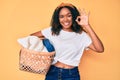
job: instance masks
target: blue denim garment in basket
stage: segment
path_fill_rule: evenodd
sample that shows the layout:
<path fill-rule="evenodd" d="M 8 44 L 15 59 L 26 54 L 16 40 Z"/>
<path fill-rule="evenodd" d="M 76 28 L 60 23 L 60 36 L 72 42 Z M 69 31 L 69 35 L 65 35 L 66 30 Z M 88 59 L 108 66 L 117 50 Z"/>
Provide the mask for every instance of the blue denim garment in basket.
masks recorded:
<path fill-rule="evenodd" d="M 43 39 L 42 42 L 43 40 L 43 45 L 47 48 L 48 52 L 56 51 L 55 50 L 53 46 L 48 39 Z"/>

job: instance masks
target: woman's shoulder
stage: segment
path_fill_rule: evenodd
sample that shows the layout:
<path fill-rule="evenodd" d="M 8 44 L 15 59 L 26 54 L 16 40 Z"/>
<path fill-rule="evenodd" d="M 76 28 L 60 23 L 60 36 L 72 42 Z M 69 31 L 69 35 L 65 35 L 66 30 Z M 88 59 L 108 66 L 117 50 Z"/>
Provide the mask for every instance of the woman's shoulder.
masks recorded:
<path fill-rule="evenodd" d="M 47 27 L 41 30 L 43 32 L 51 32 L 51 27 Z"/>
<path fill-rule="evenodd" d="M 50 38 L 48 37 L 52 36 L 52 34 L 51 27 L 46 27 L 48 28 L 44 28 L 42 31 L 41 29 L 41 32 L 46 38 Z"/>
<path fill-rule="evenodd" d="M 83 37 L 87 37 L 90 36 L 86 33 L 88 32 L 82 31 L 79 33 L 78 34 L 79 36 Z"/>
<path fill-rule="evenodd" d="M 78 35 L 84 35 L 88 34 L 84 31 L 82 31 L 78 33 L 80 34 Z"/>

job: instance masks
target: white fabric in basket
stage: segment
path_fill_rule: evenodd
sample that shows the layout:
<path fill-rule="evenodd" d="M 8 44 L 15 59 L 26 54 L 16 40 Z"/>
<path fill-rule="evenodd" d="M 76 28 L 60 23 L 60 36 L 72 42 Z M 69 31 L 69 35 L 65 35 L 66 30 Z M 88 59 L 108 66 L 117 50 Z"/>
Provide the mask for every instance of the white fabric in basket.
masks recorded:
<path fill-rule="evenodd" d="M 20 45 L 22 45 L 22 47 L 32 50 L 40 52 L 42 51 L 43 52 L 48 52 L 46 48 L 44 46 L 41 39 L 36 36 L 28 36 L 26 37 L 20 38 L 17 40 Z"/>

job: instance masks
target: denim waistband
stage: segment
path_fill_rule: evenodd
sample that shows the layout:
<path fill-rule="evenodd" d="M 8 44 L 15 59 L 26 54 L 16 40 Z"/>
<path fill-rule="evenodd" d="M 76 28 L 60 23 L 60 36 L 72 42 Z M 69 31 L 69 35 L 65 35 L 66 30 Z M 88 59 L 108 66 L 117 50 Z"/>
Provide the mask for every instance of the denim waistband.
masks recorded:
<path fill-rule="evenodd" d="M 80 80 L 80 77 L 78 67 L 75 67 L 71 69 L 68 69 L 57 67 L 53 65 L 52 64 L 46 76 L 45 80 Z"/>
<path fill-rule="evenodd" d="M 57 67 L 53 65 L 51 65 L 51 69 L 54 70 L 56 70 L 62 72 L 71 72 L 69 71 L 73 72 L 71 71 L 77 72 L 78 71 L 78 67 L 77 66 L 73 68 L 69 69 Z"/>

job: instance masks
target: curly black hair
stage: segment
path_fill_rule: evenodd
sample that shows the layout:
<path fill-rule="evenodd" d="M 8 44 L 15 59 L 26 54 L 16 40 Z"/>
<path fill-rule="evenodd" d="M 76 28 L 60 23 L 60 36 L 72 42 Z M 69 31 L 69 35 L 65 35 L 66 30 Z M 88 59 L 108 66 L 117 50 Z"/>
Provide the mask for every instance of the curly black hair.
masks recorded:
<path fill-rule="evenodd" d="M 53 14 L 50 25 L 52 28 L 51 29 L 53 34 L 58 35 L 59 35 L 60 31 L 61 31 L 62 27 L 59 21 L 59 12 L 60 12 L 62 8 L 66 8 L 69 9 L 72 15 L 72 26 L 71 27 L 72 31 L 77 32 L 75 33 L 79 33 L 84 29 L 79 25 L 78 25 L 76 21 L 75 21 L 78 15 L 79 17 L 80 15 L 80 14 L 76 7 L 74 6 L 70 7 L 72 6 L 64 5 L 66 6 L 60 6 L 56 8 Z"/>

